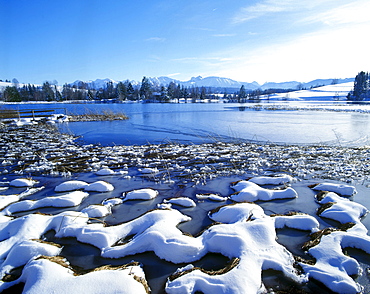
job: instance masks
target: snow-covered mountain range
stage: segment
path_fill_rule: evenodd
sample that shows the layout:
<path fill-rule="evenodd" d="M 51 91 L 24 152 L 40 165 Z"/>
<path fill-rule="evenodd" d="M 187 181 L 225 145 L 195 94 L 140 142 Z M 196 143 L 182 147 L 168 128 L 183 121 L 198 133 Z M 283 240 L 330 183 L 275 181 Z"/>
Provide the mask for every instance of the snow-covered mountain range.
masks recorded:
<path fill-rule="evenodd" d="M 335 79 L 317 79 L 306 83 L 302 83 L 297 81 L 282 82 L 278 83 L 272 82 L 268 82 L 261 85 L 255 81 L 250 83 L 248 82 L 242 82 L 227 78 L 212 76 L 203 78 L 202 76 L 194 77 L 187 81 L 182 81 L 163 76 L 161 77 L 152 77 L 148 78 L 153 85 L 157 86 L 162 85 L 166 86 L 172 82 L 187 87 L 201 87 L 224 88 L 232 88 L 239 89 L 243 84 L 246 90 L 267 89 L 289 89 L 308 88 L 318 86 L 331 85 L 335 80 L 335 83 L 342 83 L 353 82 L 355 78 Z M 92 88 L 98 89 L 105 87 L 108 82 L 111 82 L 115 85 L 119 82 L 117 81 L 108 78 L 104 79 L 99 79 L 92 81 L 83 82 L 88 84 Z M 140 85 L 141 81 L 136 81 L 132 80 L 130 84 L 136 85 Z M 70 85 L 77 85 L 84 81 L 77 80 Z"/>
<path fill-rule="evenodd" d="M 207 87 L 232 90 L 233 89 L 239 89 L 243 84 L 246 90 L 267 89 L 299 89 L 306 88 L 308 89 L 312 87 L 330 85 L 334 82 L 339 84 L 343 83 L 354 82 L 354 78 L 336 79 L 317 79 L 306 83 L 302 83 L 297 81 L 279 82 L 281 83 L 272 82 L 268 82 L 261 85 L 255 81 L 250 83 L 248 82 L 242 82 L 227 78 L 212 76 L 204 78 L 200 76 L 194 77 L 187 81 L 182 81 L 164 76 L 159 77 L 150 77 L 148 78 L 152 85 L 159 86 L 161 85 L 166 86 L 172 82 L 185 87 Z M 82 83 L 87 84 L 89 88 L 98 89 L 106 87 L 107 83 L 111 82 L 115 85 L 120 82 L 109 78 L 101 79 L 86 81 L 77 80 L 69 85 L 79 87 Z M 12 86 L 13 84 L 9 82 L 0 82 L 0 90 L 4 90 L 6 86 Z M 141 84 L 141 81 L 130 80 L 130 81 L 133 86 L 137 86 Z M 18 86 L 21 87 L 26 84 L 19 83 Z"/>

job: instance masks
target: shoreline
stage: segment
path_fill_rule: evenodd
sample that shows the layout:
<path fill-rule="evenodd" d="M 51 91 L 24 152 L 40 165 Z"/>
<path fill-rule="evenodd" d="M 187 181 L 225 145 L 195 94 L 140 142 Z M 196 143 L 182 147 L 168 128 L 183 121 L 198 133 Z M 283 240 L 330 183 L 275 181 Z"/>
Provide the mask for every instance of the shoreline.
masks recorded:
<path fill-rule="evenodd" d="M 108 168 L 116 172 L 123 171 L 129 176 L 144 168 L 156 180 L 200 183 L 216 177 L 235 175 L 288 174 L 302 180 L 317 178 L 340 181 L 348 183 L 358 183 L 367 184 L 370 178 L 370 146 L 349 147 L 318 145 L 286 145 L 244 142 L 235 143 L 219 142 L 187 145 L 174 143 L 162 144 L 102 146 L 76 142 L 77 137 L 59 132 L 55 127 L 46 125 L 8 127 L 0 130 L 1 137 L 0 160 L 0 175 L 61 176 L 68 177 L 75 173 L 88 172 L 96 172 L 104 168 Z"/>

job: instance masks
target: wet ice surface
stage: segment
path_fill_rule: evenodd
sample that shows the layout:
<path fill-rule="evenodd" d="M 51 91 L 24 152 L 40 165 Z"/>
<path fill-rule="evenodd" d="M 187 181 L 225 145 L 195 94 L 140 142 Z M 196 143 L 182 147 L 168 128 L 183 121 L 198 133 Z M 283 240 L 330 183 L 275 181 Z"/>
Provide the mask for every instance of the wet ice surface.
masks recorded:
<path fill-rule="evenodd" d="M 369 153 L 367 148 L 348 148 L 321 146 L 291 146 L 219 143 L 186 146 L 181 144 L 159 145 L 101 147 L 76 145 L 71 137 L 51 132 L 31 128 L 8 132 L 2 135 L 2 165 L 0 169 L 2 176 L 1 195 L 18 195 L 27 189 L 7 185 L 13 180 L 28 177 L 39 182 L 33 186 L 46 188 L 17 200 L 30 201 L 39 208 L 29 211 L 3 210 L 18 217 L 39 212 L 55 215 L 64 211 L 73 211 L 80 212 L 94 205 L 100 205 L 108 198 L 121 198 L 132 190 L 151 189 L 158 191 L 158 195 L 138 200 L 128 200 L 111 207 L 111 214 L 97 219 L 89 219 L 93 223 L 105 222 L 109 227 L 129 222 L 175 197 L 189 198 L 196 203 L 196 207 L 184 207 L 172 202 L 171 207 L 192 219 L 178 225 L 179 229 L 194 236 L 201 233 L 213 223 L 208 214 L 211 210 L 232 202 L 229 198 L 235 191 L 233 182 L 244 180 L 259 175 L 277 175 L 292 176 L 299 181 L 286 184 L 296 191 L 298 197 L 291 197 L 266 201 L 255 200 L 267 216 L 275 214 L 285 214 L 292 211 L 306 213 L 318 220 L 321 229 L 328 227 L 338 227 L 338 222 L 317 216 L 316 212 L 320 205 L 315 200 L 315 196 L 318 192 L 307 186 L 318 183 L 345 183 L 355 186 L 358 193 L 350 197 L 352 201 L 357 202 L 369 208 L 368 167 Z M 88 269 L 92 269 L 105 264 L 122 265 L 134 260 L 143 263 L 145 276 L 153 293 L 163 293 L 166 279 L 179 268 L 186 266 L 187 262 L 176 264 L 163 260 L 152 252 L 148 252 L 112 259 L 102 257 L 99 249 L 91 245 L 79 243 L 75 238 L 59 238 L 51 231 L 43 235 L 44 239 L 58 243 L 64 246 L 60 254 L 73 265 Z M 83 189 L 100 181 L 106 181 L 115 188 L 107 191 L 89 191 L 89 196 L 82 199 L 81 204 L 65 207 L 42 207 L 39 200 L 61 195 L 54 190 L 58 185 L 71 180 L 81 181 Z M 277 241 L 284 246 L 293 254 L 308 259 L 309 255 L 300 248 L 309 239 L 309 232 L 294 229 L 276 228 Z M 278 271 L 263 271 L 263 280 L 267 289 L 272 288 L 289 289 L 294 286 L 302 288 L 309 293 L 331 293 L 323 285 L 312 281 L 302 286 L 298 286 L 289 279 L 283 279 Z M 209 253 L 191 264 L 210 270 L 222 269 L 231 259 L 221 254 Z M 368 255 L 353 249 L 344 249 L 359 261 L 364 271 L 357 281 L 365 287 L 365 292 L 369 291 L 368 268 L 370 267 Z M 284 183 L 276 183 L 262 186 L 265 188 L 283 187 Z M 365 217 L 362 222 L 368 230 L 370 226 L 369 218 Z M 16 132 L 22 140 L 14 140 Z M 222 201 L 212 201 L 217 195 Z M 27 145 L 21 143 L 26 137 Z"/>

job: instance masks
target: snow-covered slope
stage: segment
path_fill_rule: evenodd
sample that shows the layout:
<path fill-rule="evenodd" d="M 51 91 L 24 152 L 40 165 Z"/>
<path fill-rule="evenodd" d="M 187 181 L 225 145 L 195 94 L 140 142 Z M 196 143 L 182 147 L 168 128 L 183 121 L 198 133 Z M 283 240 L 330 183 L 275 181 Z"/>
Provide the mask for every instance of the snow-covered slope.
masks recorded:
<path fill-rule="evenodd" d="M 286 93 L 281 93 L 270 96 L 270 99 L 293 100 L 329 100 L 327 99 L 334 100 L 341 100 L 346 99 L 347 95 L 353 88 L 353 82 L 349 82 L 340 84 L 321 86 L 323 87 L 314 88 L 307 90 L 303 90 Z"/>

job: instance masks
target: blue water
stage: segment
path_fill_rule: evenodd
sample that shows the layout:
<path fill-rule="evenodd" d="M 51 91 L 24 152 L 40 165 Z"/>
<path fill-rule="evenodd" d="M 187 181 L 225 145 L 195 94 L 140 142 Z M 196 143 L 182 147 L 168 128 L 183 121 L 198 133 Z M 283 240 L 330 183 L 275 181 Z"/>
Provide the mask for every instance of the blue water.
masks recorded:
<path fill-rule="evenodd" d="M 150 104 L 132 103 L 130 104 L 29 104 L 11 105 L 7 107 L 22 109 L 39 108 L 58 108 L 57 112 L 65 113 L 83 113 L 89 110 L 98 111 L 109 110 L 122 112 L 129 116 L 129 120 L 125 121 L 85 122 L 78 122 L 63 124 L 62 130 L 82 137 L 83 141 L 87 143 L 98 143 L 105 145 L 123 144 L 128 145 L 137 144 L 178 142 L 183 143 L 199 143 L 219 141 L 235 142 L 246 141 L 256 141 L 264 143 L 311 144 L 348 145 L 360 146 L 369 143 L 370 131 L 370 115 L 358 113 L 311 111 L 260 111 L 243 109 L 240 104 L 209 103 L 169 104 Z"/>

